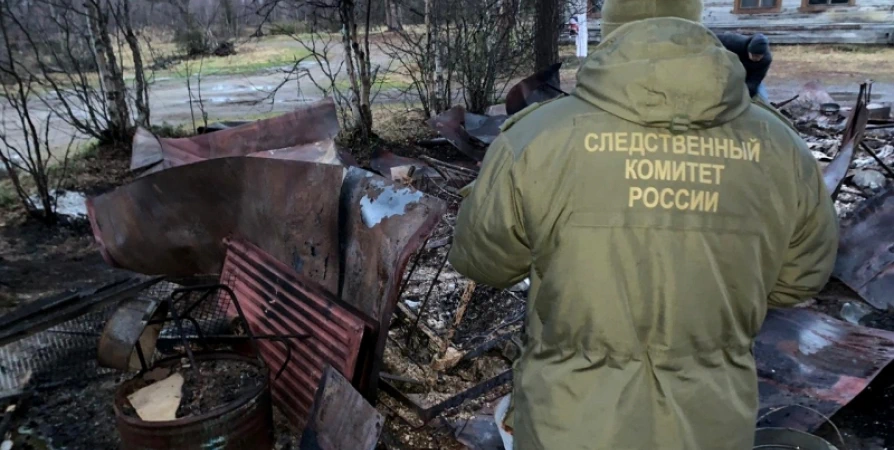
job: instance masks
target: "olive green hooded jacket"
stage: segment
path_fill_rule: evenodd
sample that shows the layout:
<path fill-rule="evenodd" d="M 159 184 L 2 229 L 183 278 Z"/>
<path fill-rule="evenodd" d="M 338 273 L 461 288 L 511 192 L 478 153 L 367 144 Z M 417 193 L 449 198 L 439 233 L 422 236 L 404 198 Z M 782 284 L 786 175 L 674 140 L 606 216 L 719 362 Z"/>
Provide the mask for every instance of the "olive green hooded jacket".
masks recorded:
<path fill-rule="evenodd" d="M 625 24 L 603 42 L 580 70 L 574 94 L 516 114 L 489 150 L 474 187 L 460 209 L 450 261 L 458 271 L 477 281 L 503 289 L 531 276 L 525 348 L 515 368 L 513 427 L 516 450 L 743 450 L 752 448 L 758 399 L 753 343 L 769 307 L 789 307 L 817 293 L 829 278 L 837 249 L 837 219 L 818 166 L 800 137 L 769 110 L 750 103 L 740 62 L 703 26 L 680 18 L 657 18 Z"/>

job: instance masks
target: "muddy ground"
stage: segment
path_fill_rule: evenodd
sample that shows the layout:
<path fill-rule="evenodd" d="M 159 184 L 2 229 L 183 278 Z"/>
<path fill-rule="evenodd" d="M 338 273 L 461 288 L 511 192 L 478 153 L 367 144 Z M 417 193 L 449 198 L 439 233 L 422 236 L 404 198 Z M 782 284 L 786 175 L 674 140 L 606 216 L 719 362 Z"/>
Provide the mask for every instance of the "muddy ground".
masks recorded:
<path fill-rule="evenodd" d="M 444 371 L 432 371 L 431 364 L 452 351 L 470 351 L 493 339 L 519 333 L 525 306 L 525 292 L 496 291 L 482 286 L 475 290 L 462 321 L 455 327 L 455 315 L 468 281 L 443 262 L 448 251 L 457 200 L 453 199 L 447 219 L 434 234 L 411 276 L 390 332 L 384 370 L 395 376 L 414 380 L 393 383 L 427 407 L 508 370 L 513 353 L 511 344 L 497 347 Z M 94 245 L 89 226 L 85 219 L 71 219 L 51 229 L 26 218 L 18 208 L 0 210 L 0 307 L 3 312 L 34 299 L 63 290 L 95 285 L 112 279 L 118 272 L 104 264 Z M 70 384 L 35 396 L 22 406 L 12 431 L 18 448 L 106 449 L 115 447 L 118 441 L 111 404 L 115 388 L 123 379 L 118 376 L 106 376 Z M 506 385 L 448 411 L 424 428 L 411 410 L 383 393 L 378 409 L 386 416 L 386 432 L 381 442 L 389 449 L 461 449 L 465 447 L 454 439 L 455 427 L 462 428 L 474 415 L 491 413 L 496 401 L 510 389 Z M 881 374 L 866 391 L 832 418 L 849 450 L 878 450 L 894 446 L 894 367 Z M 128 151 L 101 149 L 75 162 L 73 177 L 63 186 L 96 195 L 129 181 Z M 448 161 L 460 157 L 450 148 L 424 149 L 413 145 L 413 139 L 427 136 L 419 125 L 420 118 L 411 116 L 393 126 L 380 143 L 407 157 L 425 153 Z M 865 305 L 856 294 L 835 281 L 807 307 L 841 318 L 843 307 L 848 303 Z M 277 415 L 277 449 L 296 449 L 300 434 Z M 840 208 L 846 210 L 884 187 L 859 187 L 849 182 Z M 894 331 L 894 315 L 876 311 L 860 319 L 863 325 Z M 819 153 L 835 153 L 828 133 L 805 130 L 805 136 Z M 870 134 L 867 139 L 873 149 L 881 150 L 894 143 L 894 137 L 884 134 Z M 861 151 L 856 157 L 861 170 L 882 170 Z M 819 433 L 837 445 L 838 433 L 828 425 Z M 52 437 L 52 448 L 41 441 L 41 437 Z M 443 338 L 452 332 L 454 337 L 445 347 Z M 894 163 L 894 152 L 889 153 L 886 163 Z"/>

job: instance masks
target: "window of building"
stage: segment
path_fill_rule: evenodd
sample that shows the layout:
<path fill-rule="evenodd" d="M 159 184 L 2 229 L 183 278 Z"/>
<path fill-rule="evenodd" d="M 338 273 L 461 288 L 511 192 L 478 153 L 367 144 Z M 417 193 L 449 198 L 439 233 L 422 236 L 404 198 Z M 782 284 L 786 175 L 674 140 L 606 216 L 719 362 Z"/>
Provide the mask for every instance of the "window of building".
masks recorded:
<path fill-rule="evenodd" d="M 735 4 L 734 13 L 739 14 L 761 13 L 778 12 L 781 8 L 781 4 L 782 0 L 735 0 Z M 814 1 L 812 0 L 804 0 L 807 1 Z"/>
<path fill-rule="evenodd" d="M 821 9 L 826 7 L 837 6 L 847 6 L 856 4 L 854 0 L 802 0 L 802 8 L 807 9 Z"/>

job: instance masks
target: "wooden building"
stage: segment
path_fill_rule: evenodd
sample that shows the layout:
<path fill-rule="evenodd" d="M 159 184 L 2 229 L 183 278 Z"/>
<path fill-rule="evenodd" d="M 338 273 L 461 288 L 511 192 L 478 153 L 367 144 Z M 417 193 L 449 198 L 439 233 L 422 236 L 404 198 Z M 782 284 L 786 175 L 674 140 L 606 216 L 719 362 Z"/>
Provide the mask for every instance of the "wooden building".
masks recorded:
<path fill-rule="evenodd" d="M 773 44 L 880 44 L 894 45 L 894 0 L 704 0 L 704 11 L 703 22 L 716 33 L 733 32 L 748 34 L 760 32 L 768 36 Z M 599 11 L 602 0 L 590 0 L 589 28 L 591 41 L 599 39 Z"/>

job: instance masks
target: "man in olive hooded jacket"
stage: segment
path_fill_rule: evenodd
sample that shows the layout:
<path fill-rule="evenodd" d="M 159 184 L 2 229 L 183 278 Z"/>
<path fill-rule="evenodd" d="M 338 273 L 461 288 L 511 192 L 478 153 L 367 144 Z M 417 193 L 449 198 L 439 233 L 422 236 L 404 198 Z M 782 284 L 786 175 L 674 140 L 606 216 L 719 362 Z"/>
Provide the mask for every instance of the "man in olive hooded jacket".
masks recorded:
<path fill-rule="evenodd" d="M 771 111 L 751 103 L 745 83 L 745 71 L 735 55 L 725 50 L 714 34 L 698 23 L 702 5 L 692 0 L 607 0 L 603 12 L 604 40 L 579 71 L 576 90 L 570 96 L 530 107 L 510 118 L 488 152 L 477 181 L 460 209 L 450 261 L 457 270 L 473 279 L 502 289 L 531 277 L 524 351 L 515 368 L 512 427 L 517 450 L 741 450 L 752 448 L 758 404 L 757 378 L 752 346 L 769 307 L 790 307 L 819 292 L 831 273 L 837 246 L 837 218 L 817 164 L 800 137 Z"/>

